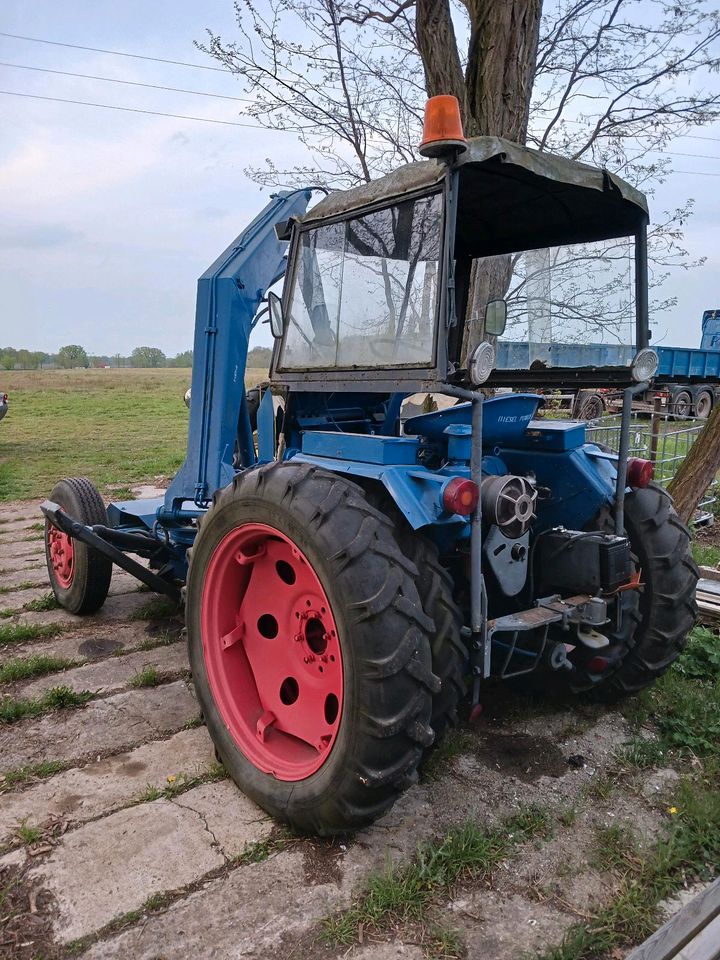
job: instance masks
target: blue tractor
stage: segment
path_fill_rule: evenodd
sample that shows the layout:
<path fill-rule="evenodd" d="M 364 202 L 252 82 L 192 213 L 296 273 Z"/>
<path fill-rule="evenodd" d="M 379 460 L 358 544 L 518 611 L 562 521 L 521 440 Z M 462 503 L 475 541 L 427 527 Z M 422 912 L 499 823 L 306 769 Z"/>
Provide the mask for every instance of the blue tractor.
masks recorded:
<path fill-rule="evenodd" d="M 366 185 L 313 200 L 311 189 L 279 192 L 199 280 L 187 459 L 162 499 L 105 504 L 89 479 L 62 479 L 43 506 L 49 572 L 56 598 L 69 611 L 87 615 L 103 605 L 114 562 L 157 591 L 184 601 L 193 684 L 219 757 L 238 785 L 271 814 L 300 829 L 324 835 L 353 830 L 382 816 L 415 778 L 423 756 L 463 710 L 476 708 L 483 680 L 516 677 L 525 687 L 613 700 L 646 688 L 677 659 L 694 621 L 696 576 L 687 533 L 665 492 L 651 483 L 651 464 L 628 457 L 631 402 L 653 376 L 657 356 L 648 347 L 646 207 L 643 195 L 607 172 L 492 138 L 464 139 L 429 130 L 420 151 L 429 157 Z M 624 365 L 564 369 L 534 362 L 498 370 L 494 345 L 506 333 L 509 275 L 526 251 L 535 265 L 559 262 L 553 251 L 608 242 L 630 246 L 632 268 L 597 286 L 631 301 L 632 348 Z M 609 383 L 625 391 L 619 453 L 586 441 L 584 424 L 537 416 L 542 399 L 531 392 L 497 393 L 498 388 Z M 243 380 L 251 329 L 262 319 L 270 323 L 275 345 L 268 384 L 247 392 Z M 525 307 L 536 318 L 559 294 L 545 278 Z M 443 409 L 422 411 L 412 396 L 428 393 L 443 400 Z M 484 331 L 464 363 L 470 330 Z M 540 327 L 515 342 L 530 349 Z M 271 290 L 284 277 L 281 298 Z M 533 267 L 522 284 L 535 284 Z"/>

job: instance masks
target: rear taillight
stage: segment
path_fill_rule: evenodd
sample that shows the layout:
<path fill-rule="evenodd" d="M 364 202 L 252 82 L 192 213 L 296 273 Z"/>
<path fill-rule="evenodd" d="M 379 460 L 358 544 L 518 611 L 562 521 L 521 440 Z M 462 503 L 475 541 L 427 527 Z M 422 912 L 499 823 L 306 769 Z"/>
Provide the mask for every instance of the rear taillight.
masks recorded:
<path fill-rule="evenodd" d="M 631 458 L 628 460 L 627 473 L 627 485 L 634 488 L 644 489 L 648 487 L 654 476 L 654 466 L 652 462 L 641 458 Z"/>
<path fill-rule="evenodd" d="M 448 513 L 468 516 L 474 512 L 477 506 L 479 498 L 479 487 L 471 480 L 457 477 L 450 480 L 445 486 L 442 493 L 442 501 L 444 509 Z"/>

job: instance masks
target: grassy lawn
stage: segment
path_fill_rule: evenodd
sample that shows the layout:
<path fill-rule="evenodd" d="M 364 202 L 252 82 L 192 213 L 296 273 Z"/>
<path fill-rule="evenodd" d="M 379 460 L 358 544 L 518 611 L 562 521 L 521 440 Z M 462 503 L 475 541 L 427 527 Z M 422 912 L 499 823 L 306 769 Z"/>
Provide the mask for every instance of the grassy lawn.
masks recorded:
<path fill-rule="evenodd" d="M 0 502 L 46 496 L 60 477 L 79 475 L 89 476 L 107 494 L 110 488 L 173 475 L 184 460 L 189 416 L 182 399 L 191 379 L 190 369 L 141 369 L 81 370 L 1 372 L 0 388 L 10 395 L 10 410 L 0 425 Z M 248 370 L 248 386 L 258 382 L 266 373 L 262 370 Z"/>

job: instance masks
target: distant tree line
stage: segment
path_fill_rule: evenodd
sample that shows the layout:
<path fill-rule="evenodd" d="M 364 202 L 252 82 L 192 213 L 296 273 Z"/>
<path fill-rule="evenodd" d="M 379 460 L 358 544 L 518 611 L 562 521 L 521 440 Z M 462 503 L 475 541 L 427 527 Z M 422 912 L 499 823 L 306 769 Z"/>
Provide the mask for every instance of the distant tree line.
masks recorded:
<path fill-rule="evenodd" d="M 89 354 L 81 345 L 69 344 L 61 347 L 55 354 L 39 351 L 33 351 L 8 347 L 0 348 L 0 370 L 34 370 L 60 368 L 64 369 L 81 368 L 129 367 L 136 368 L 192 368 L 193 350 L 187 350 L 170 357 L 157 347 L 141 346 L 135 348 L 128 357 L 118 354 L 110 356 Z M 266 347 L 256 347 L 248 352 L 247 366 L 268 369 L 270 362 L 272 351 Z"/>

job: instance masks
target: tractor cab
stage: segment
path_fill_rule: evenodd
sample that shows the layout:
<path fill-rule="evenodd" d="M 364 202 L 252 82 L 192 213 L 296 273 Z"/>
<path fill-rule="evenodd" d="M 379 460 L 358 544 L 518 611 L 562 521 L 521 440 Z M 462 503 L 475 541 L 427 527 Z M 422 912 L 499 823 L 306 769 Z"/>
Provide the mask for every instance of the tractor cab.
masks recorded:
<path fill-rule="evenodd" d="M 326 392 L 361 384 L 365 392 L 437 390 L 446 383 L 471 387 L 479 384 L 517 386 L 525 383 L 632 382 L 632 363 L 638 350 L 647 347 L 646 202 L 638 191 L 606 171 L 540 153 L 497 138 L 475 138 L 451 164 L 438 159 L 410 164 L 375 182 L 329 196 L 294 221 L 283 300 L 273 304 L 276 345 L 270 378 L 292 390 Z M 476 352 L 482 341 L 493 344 L 492 362 L 487 347 Z"/>

